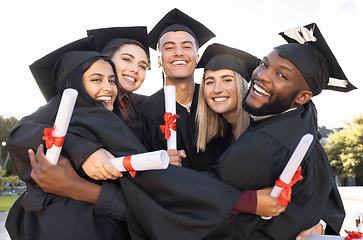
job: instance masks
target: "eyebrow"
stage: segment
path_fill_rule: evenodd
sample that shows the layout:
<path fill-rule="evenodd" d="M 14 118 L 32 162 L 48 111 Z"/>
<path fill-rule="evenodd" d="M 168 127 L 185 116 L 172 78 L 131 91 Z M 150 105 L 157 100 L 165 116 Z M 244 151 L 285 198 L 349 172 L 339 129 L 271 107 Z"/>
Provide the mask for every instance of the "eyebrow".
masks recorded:
<path fill-rule="evenodd" d="M 279 65 L 279 67 L 288 71 L 292 73 L 292 70 L 290 68 L 283 65 Z M 268 58 L 266 56 L 262 58 L 264 59 L 262 60 L 267 60 L 265 61 L 269 62 Z"/>

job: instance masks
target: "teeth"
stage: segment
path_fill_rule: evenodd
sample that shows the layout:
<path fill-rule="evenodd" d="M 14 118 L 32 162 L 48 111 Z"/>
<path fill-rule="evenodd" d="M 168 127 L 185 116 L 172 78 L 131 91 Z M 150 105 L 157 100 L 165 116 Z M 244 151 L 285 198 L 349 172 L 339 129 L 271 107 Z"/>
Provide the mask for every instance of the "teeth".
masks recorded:
<path fill-rule="evenodd" d="M 221 98 L 214 98 L 214 101 L 219 102 L 227 100 L 229 98 L 223 97 L 219 97 Z"/>
<path fill-rule="evenodd" d="M 99 101 L 111 101 L 111 97 L 97 97 L 96 99 Z"/>
<path fill-rule="evenodd" d="M 124 75 L 122 76 L 130 81 L 135 82 L 136 80 L 134 78 Z"/>
<path fill-rule="evenodd" d="M 260 87 L 258 85 L 254 84 L 254 89 L 256 94 L 260 96 L 264 95 L 269 96 L 270 94 Z"/>
<path fill-rule="evenodd" d="M 181 65 L 186 64 L 186 61 L 175 61 L 171 64 L 176 65 Z"/>

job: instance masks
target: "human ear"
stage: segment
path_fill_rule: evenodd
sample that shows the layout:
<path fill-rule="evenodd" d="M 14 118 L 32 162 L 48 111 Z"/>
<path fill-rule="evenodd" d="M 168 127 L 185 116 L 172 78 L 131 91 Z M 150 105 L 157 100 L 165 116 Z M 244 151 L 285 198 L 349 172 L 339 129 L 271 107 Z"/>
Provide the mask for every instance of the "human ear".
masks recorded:
<path fill-rule="evenodd" d="M 298 95 L 295 101 L 297 105 L 302 105 L 306 103 L 310 100 L 313 95 L 311 91 L 309 90 L 302 90 Z"/>
<path fill-rule="evenodd" d="M 160 69 L 162 67 L 161 58 L 162 57 L 158 56 L 158 65 Z"/>

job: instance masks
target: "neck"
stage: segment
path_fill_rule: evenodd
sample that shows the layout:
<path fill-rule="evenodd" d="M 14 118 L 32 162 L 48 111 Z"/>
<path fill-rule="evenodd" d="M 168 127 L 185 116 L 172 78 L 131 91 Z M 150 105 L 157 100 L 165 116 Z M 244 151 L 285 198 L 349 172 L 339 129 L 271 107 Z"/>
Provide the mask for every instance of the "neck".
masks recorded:
<path fill-rule="evenodd" d="M 194 84 L 194 79 L 192 76 L 191 78 L 179 79 L 172 79 L 166 78 L 166 85 L 168 86 L 170 85 L 175 86 L 176 92 L 176 101 L 181 104 L 185 105 L 191 102 L 192 102 L 193 98 L 195 85 Z"/>
<path fill-rule="evenodd" d="M 233 111 L 231 112 L 222 114 L 223 118 L 230 124 L 231 124 L 232 128 L 232 131 L 234 134 L 237 122 L 237 111 Z"/>

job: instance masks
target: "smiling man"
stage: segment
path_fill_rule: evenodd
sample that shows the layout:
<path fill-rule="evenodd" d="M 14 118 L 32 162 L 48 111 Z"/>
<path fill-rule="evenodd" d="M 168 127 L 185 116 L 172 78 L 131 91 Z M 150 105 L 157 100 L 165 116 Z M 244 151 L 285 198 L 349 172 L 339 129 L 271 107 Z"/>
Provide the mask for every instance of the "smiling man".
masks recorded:
<path fill-rule="evenodd" d="M 196 149 L 194 144 L 195 126 L 195 118 L 198 98 L 199 84 L 195 84 L 194 79 L 194 72 L 199 59 L 198 50 L 205 43 L 215 36 L 209 29 L 199 22 L 177 9 L 173 9 L 163 17 L 149 33 L 149 44 L 151 48 L 159 51 L 158 61 L 159 65 L 162 69 L 164 78 L 164 84 L 175 86 L 176 90 L 176 114 L 180 115 L 177 121 L 177 149 L 185 151 L 186 157 L 182 159 L 182 166 L 201 171 L 209 169 L 211 163 L 205 163 L 201 162 L 196 159 Z M 165 125 L 164 115 L 165 113 L 164 92 L 162 88 L 143 102 L 139 107 L 143 116 L 145 131 L 142 141 L 149 151 L 167 149 L 166 139 L 160 129 L 160 125 Z"/>

